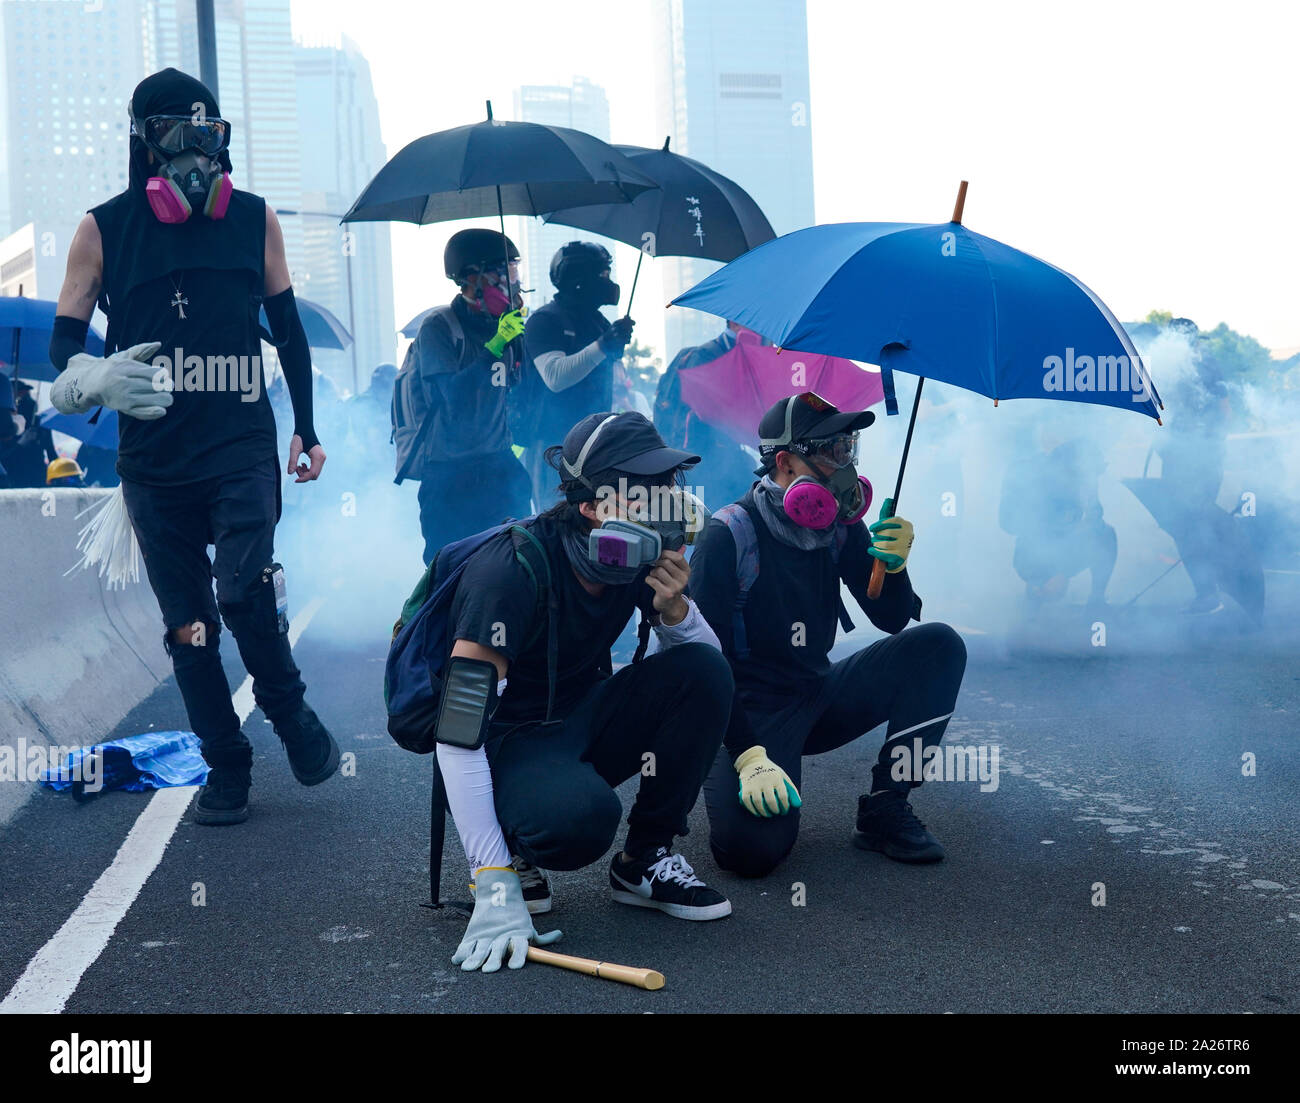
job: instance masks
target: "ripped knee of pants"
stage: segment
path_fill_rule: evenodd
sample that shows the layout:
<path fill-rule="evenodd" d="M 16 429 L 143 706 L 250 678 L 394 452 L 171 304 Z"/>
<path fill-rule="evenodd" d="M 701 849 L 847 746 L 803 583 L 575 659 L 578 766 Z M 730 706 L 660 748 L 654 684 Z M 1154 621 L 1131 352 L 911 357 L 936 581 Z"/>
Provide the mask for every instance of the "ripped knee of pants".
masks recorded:
<path fill-rule="evenodd" d="M 219 622 L 197 618 L 191 623 L 168 629 L 163 636 L 164 647 L 170 658 L 177 659 L 201 649 L 205 650 L 211 648 L 215 652 L 221 630 Z"/>

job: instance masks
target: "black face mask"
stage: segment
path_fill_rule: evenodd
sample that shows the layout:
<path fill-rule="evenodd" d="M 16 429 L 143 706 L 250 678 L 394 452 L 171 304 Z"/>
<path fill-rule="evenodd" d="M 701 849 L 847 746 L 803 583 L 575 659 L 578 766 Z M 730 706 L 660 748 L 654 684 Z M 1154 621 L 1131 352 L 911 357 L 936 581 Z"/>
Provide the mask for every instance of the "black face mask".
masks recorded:
<path fill-rule="evenodd" d="M 569 293 L 572 299 L 584 307 L 595 308 L 607 305 L 617 305 L 620 297 L 620 286 L 607 277 L 596 277 L 576 285 Z"/>

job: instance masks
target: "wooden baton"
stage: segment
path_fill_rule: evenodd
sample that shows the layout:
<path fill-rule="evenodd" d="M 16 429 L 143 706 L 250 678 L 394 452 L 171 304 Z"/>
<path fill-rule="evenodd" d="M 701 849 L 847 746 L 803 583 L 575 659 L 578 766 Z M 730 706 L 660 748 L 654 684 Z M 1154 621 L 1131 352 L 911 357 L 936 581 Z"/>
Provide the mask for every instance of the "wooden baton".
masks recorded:
<path fill-rule="evenodd" d="M 536 947 L 530 945 L 527 955 L 529 961 L 550 965 L 591 976 L 620 982 L 648 990 L 657 990 L 664 987 L 665 981 L 662 974 L 650 969 L 627 966 L 562 954 Z"/>

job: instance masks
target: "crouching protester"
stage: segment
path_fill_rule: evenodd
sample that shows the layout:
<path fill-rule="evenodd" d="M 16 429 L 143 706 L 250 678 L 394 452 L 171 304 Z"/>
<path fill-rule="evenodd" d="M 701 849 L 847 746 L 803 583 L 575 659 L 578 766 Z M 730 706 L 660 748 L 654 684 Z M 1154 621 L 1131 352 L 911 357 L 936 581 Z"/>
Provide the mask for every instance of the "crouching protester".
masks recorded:
<path fill-rule="evenodd" d="M 668 447 L 644 416 L 606 412 L 585 417 L 547 455 L 560 477 L 563 503 L 482 543 L 465 565 L 450 606 L 447 637 L 453 641 L 444 676 L 435 747 L 446 795 L 476 885 L 474 911 L 452 962 L 467 970 L 523 967 L 529 943 L 546 944 L 560 937 L 557 930 L 538 936 L 530 916 L 551 910 L 551 892 L 545 870 L 576 870 L 599 860 L 613 842 L 623 811 L 614 787 L 640 774 L 624 844 L 609 865 L 613 901 L 689 920 L 712 920 L 730 914 L 731 902 L 697 878 L 684 856 L 673 851 L 728 724 L 734 684 L 716 637 L 685 592 L 689 577 L 682 520 L 657 520 L 642 509 L 658 488 L 673 488 L 696 457 Z M 638 608 L 644 618 L 638 660 L 613 673 L 609 649 Z M 539 591 L 533 575 L 549 574 L 549 584 Z"/>
<path fill-rule="evenodd" d="M 290 649 L 283 568 L 273 560 L 274 533 L 282 507 L 275 421 L 262 380 L 258 308 L 264 309 L 291 395 L 295 421 L 286 471 L 303 484 L 319 477 L 326 457 L 314 431 L 310 354 L 295 300 L 278 220 L 261 197 L 232 187 L 229 127 L 206 85 L 172 68 L 142 80 L 132 95 L 128 188 L 87 213 L 72 240 L 49 353 L 60 373 L 51 390 L 51 403 L 62 413 L 83 413 L 100 406 L 119 411 L 118 471 L 125 506 L 165 626 L 164 645 L 209 773 L 192 812 L 196 824 L 231 825 L 247 820 L 253 750 L 234 707 L 218 649 L 222 621 L 234 637 L 258 703 L 285 746 L 291 771 L 304 786 L 322 783 L 339 769 L 339 748 L 304 698 L 305 686 Z M 107 357 L 86 354 L 87 325 L 98 300 L 108 317 Z"/>
<path fill-rule="evenodd" d="M 887 726 L 868 792 L 859 798 L 853 843 L 905 863 L 942 860 L 944 849 L 913 812 L 907 796 L 921 781 L 921 759 L 907 769 L 918 739 L 923 749 L 938 745 L 953 711 L 965 667 L 965 646 L 953 628 L 937 623 L 906 627 L 922 608 L 905 568 L 914 532 L 887 502 L 870 530 L 862 520 L 871 500 L 870 484 L 855 471 L 858 431 L 875 421 L 872 412 L 841 412 L 815 394 L 798 394 L 775 404 L 759 423 L 762 480 L 737 502 L 714 514 L 694 552 L 691 594 L 718 635 L 735 677 L 736 697 L 724 744 L 704 786 L 712 851 L 720 867 L 751 878 L 766 875 L 792 850 L 798 834 L 802 756 L 824 753 L 856 740 L 884 722 Z M 829 662 L 838 620 L 851 629 L 839 592 L 843 581 L 874 625 L 890 635 L 838 662 Z M 872 566 L 878 558 L 887 570 L 878 598 L 868 597 Z"/>

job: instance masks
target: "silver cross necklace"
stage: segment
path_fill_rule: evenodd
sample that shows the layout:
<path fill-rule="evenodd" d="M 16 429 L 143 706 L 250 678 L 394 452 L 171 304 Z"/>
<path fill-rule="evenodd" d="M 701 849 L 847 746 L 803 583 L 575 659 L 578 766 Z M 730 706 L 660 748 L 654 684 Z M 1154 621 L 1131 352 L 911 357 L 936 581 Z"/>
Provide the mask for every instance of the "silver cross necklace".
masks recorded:
<path fill-rule="evenodd" d="M 187 318 L 183 307 L 190 304 L 188 298 L 183 296 L 180 285 L 184 278 L 183 273 L 180 280 L 174 280 L 174 293 L 172 301 L 169 305 L 178 310 L 178 317 L 181 321 Z"/>

